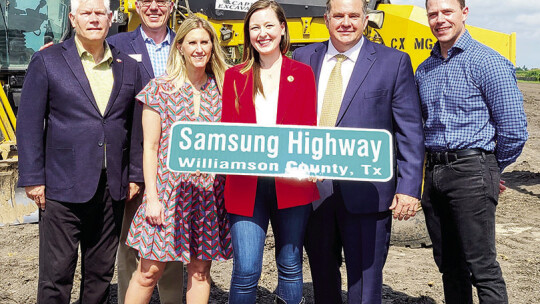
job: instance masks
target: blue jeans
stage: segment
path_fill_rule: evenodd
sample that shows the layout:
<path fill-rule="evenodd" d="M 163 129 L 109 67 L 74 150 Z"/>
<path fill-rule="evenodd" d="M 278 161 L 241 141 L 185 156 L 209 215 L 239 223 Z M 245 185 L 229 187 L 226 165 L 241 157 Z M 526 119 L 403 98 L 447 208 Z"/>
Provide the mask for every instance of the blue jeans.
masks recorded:
<path fill-rule="evenodd" d="M 303 245 L 305 230 L 311 209 L 311 204 L 278 210 L 274 179 L 259 177 L 258 182 L 253 216 L 251 217 L 229 214 L 231 229 L 232 243 L 234 252 L 233 269 L 229 298 L 229 304 L 256 303 L 258 281 L 261 275 L 265 240 L 269 221 L 271 221 L 275 242 L 275 254 L 278 271 L 278 285 L 275 293 L 288 304 L 298 304 L 302 299 L 303 276 L 302 271 Z"/>

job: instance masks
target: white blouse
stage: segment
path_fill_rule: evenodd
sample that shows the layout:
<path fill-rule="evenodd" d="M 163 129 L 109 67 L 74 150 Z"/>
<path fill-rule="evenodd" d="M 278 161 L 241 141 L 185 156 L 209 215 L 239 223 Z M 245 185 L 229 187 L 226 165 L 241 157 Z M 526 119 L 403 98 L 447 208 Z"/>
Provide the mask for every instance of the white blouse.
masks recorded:
<path fill-rule="evenodd" d="M 277 117 L 277 111 L 278 101 L 279 89 L 277 89 L 271 92 L 265 94 L 266 98 L 259 93 L 256 94 L 255 99 L 256 119 L 258 125 L 269 126 L 276 125 Z"/>

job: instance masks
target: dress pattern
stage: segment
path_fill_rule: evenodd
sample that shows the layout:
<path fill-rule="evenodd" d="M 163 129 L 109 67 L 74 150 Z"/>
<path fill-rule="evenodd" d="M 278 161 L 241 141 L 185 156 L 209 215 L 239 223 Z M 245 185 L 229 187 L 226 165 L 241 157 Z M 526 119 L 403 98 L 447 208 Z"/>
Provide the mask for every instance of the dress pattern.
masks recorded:
<path fill-rule="evenodd" d="M 180 90 L 174 91 L 174 86 L 161 77 L 154 79 L 137 95 L 137 99 L 159 112 L 161 119 L 161 135 L 158 152 L 157 179 L 158 197 L 164 208 L 165 224 L 157 226 L 147 223 L 145 215 L 147 197 L 145 192 L 142 203 L 132 222 L 126 243 L 139 251 L 140 257 L 147 259 L 165 262 L 170 261 L 181 261 L 189 264 L 191 256 L 203 260 L 224 260 L 232 258 L 232 248 L 229 225 L 224 205 L 224 184 L 225 180 L 223 176 L 204 175 L 197 176 L 190 173 L 178 173 L 169 171 L 167 167 L 169 131 L 173 123 L 179 121 L 219 122 L 221 118 L 221 97 L 214 77 L 210 76 L 201 91 L 199 116 L 195 116 L 194 107 L 194 90 L 188 82 Z"/>

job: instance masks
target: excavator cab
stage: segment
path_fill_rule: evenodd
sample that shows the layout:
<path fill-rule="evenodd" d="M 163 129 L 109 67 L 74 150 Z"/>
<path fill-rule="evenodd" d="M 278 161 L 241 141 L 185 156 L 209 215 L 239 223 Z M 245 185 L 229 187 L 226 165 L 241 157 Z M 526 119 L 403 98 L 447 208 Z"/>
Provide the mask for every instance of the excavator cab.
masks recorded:
<path fill-rule="evenodd" d="M 32 56 L 44 44 L 52 41 L 58 43 L 69 31 L 69 0 L 0 0 L 0 56 L 0 81 L 4 92 L 0 92 L 3 104 L 1 112 L 5 112 L 7 117 L 11 116 L 9 112 L 18 107 L 25 72 Z M 14 128 L 14 122 L 5 121 L 2 116 L 2 136 L 4 141 L 14 141 L 8 129 Z"/>
<path fill-rule="evenodd" d="M 35 52 L 45 43 L 52 41 L 57 42 L 61 39 L 69 25 L 68 12 L 69 14 L 69 0 L 0 0 L 0 12 L 2 15 L 0 22 L 0 68 L 2 71 L 7 70 L 15 70 L 26 69 L 32 55 Z"/>

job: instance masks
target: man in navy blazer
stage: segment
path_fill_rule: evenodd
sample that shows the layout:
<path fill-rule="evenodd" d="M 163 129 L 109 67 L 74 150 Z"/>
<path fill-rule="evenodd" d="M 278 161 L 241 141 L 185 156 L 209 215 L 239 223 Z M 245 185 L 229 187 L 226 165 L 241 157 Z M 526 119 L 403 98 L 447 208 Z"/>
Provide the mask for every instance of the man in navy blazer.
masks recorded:
<path fill-rule="evenodd" d="M 152 79 L 159 76 L 164 73 L 166 65 L 166 60 L 169 54 L 170 45 L 175 38 L 175 34 L 167 25 L 169 17 L 174 5 L 172 1 L 168 1 L 166 6 L 159 6 L 156 1 L 151 1 L 147 7 L 144 1 L 137 1 L 136 6 L 137 12 L 141 20 L 141 25 L 131 32 L 125 32 L 117 34 L 107 38 L 107 42 L 113 45 L 121 51 L 133 58 L 139 63 L 143 85 L 145 85 Z M 150 57 L 149 46 L 153 57 L 159 57 L 156 53 L 163 53 L 165 60 L 161 60 L 157 59 L 153 62 Z M 158 18 L 154 17 L 156 14 Z"/>
<path fill-rule="evenodd" d="M 141 21 L 141 26 L 130 32 L 119 33 L 106 39 L 109 43 L 138 61 L 143 85 L 147 84 L 150 80 L 164 73 L 171 44 L 175 36 L 174 32 L 168 28 L 167 23 L 173 8 L 173 1 L 168 1 L 160 3 L 148 0 L 135 2 L 137 12 Z M 123 304 L 125 295 L 131 278 L 137 266 L 138 251 L 125 244 L 130 225 L 135 214 L 142 201 L 142 193 L 133 200 L 126 203 L 118 251 L 117 265 L 118 269 L 118 303 Z M 183 280 L 179 274 L 183 273 L 183 262 L 171 262 L 166 264 L 164 272 L 158 283 L 159 296 L 161 304 L 169 304 L 182 303 L 183 291 Z"/>
<path fill-rule="evenodd" d="M 136 61 L 104 42 L 111 23 L 112 13 L 102 0 L 71 0 L 72 9 L 69 15 L 71 23 L 76 31 L 75 37 L 36 53 L 29 64 L 18 111 L 17 132 L 19 155 L 19 186 L 24 187 L 29 197 L 34 200 L 40 209 L 39 234 L 39 264 L 38 303 L 69 303 L 77 259 L 79 244 L 81 249 L 81 272 L 82 276 L 80 299 L 82 303 L 104 303 L 108 301 L 109 287 L 112 278 L 123 210 L 123 200 L 137 193 L 136 183 L 143 182 L 141 137 L 140 128 L 131 129 L 134 122 L 135 96 L 142 86 Z"/>
<path fill-rule="evenodd" d="M 415 215 L 420 197 L 424 154 L 421 111 L 409 55 L 369 41 L 361 35 L 367 24 L 366 1 L 350 0 L 332 0 L 327 2 L 325 19 L 330 35 L 330 41 L 310 45 L 297 49 L 292 58 L 311 65 L 317 80 L 318 90 L 319 118 L 331 71 L 338 62 L 336 55 L 341 54 L 347 56 L 341 65 L 342 85 L 343 89 L 341 103 L 335 124 L 338 127 L 384 129 L 394 135 L 396 175 L 388 182 L 333 181 L 328 179 L 318 183 L 321 200 L 314 203 L 314 209 L 308 225 L 305 244 L 311 267 L 316 303 L 341 303 L 341 276 L 339 270 L 342 261 L 341 252 L 344 251 L 347 273 L 349 303 L 382 303 L 382 271 L 388 252 L 391 227 L 392 210 L 396 219 L 407 219 Z"/>

